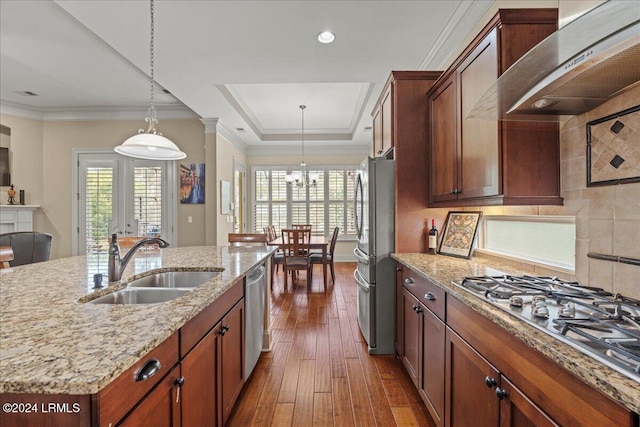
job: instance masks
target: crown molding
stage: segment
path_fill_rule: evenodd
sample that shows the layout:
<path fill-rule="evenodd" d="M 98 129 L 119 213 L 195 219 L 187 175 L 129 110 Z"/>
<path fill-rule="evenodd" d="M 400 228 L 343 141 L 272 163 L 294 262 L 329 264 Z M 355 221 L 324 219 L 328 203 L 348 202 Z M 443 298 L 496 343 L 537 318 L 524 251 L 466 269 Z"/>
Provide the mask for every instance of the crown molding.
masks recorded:
<path fill-rule="evenodd" d="M 5 115 L 9 115 L 29 119 L 42 121 L 44 116 L 42 112 L 36 109 L 20 104 L 4 101 L 0 101 L 0 114 Z"/>
<path fill-rule="evenodd" d="M 71 107 L 39 108 L 6 101 L 0 102 L 0 111 L 4 114 L 44 121 L 101 121 L 124 120 L 143 120 L 146 116 L 148 111 L 148 107 Z M 179 106 L 160 106 L 156 107 L 159 120 L 178 119 L 189 119 L 198 118 L 199 116 L 186 106 Z"/>
<path fill-rule="evenodd" d="M 468 34 L 460 34 L 458 28 L 463 20 L 468 16 L 474 20 L 473 25 L 477 23 L 491 5 L 492 1 L 461 1 L 458 5 L 453 14 L 435 41 L 418 67 L 421 70 L 441 70 L 451 54 L 464 39 Z"/>
<path fill-rule="evenodd" d="M 219 134 L 227 141 L 233 146 L 243 153 L 243 154 L 247 155 L 248 147 L 244 141 L 237 137 L 234 133 L 229 131 L 225 126 L 218 122 L 217 129 L 217 133 Z"/>
<path fill-rule="evenodd" d="M 360 155 L 364 157 L 371 153 L 371 147 L 368 145 L 340 145 L 330 146 L 325 145 L 321 146 L 305 146 L 305 156 L 322 156 L 345 155 Z M 248 146 L 246 152 L 246 156 L 282 156 L 299 155 L 298 151 L 299 147 L 285 146 L 280 145 L 278 146 Z"/>

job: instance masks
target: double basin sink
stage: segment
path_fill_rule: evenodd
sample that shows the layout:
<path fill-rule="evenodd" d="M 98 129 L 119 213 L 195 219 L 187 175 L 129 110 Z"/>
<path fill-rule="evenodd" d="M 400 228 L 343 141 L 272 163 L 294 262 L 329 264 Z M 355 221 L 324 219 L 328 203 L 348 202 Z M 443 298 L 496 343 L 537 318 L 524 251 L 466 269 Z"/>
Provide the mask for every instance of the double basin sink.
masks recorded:
<path fill-rule="evenodd" d="M 89 301 L 94 304 L 149 304 L 163 302 L 175 299 L 189 292 L 203 283 L 217 276 L 224 269 L 217 269 L 213 271 L 173 271 L 156 273 L 133 280 L 127 284 L 127 287 L 121 290 L 113 292 Z"/>

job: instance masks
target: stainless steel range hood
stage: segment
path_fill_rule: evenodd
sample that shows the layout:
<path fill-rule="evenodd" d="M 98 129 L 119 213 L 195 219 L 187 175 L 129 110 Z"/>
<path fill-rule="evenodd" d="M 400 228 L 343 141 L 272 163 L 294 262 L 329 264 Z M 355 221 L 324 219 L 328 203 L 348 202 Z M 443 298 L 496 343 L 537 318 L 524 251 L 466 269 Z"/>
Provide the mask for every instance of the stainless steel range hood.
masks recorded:
<path fill-rule="evenodd" d="M 498 120 L 563 121 L 563 116 L 582 114 L 605 102 L 614 96 L 640 83 L 640 1 L 611 0 L 593 9 L 554 33 L 533 48 L 499 77 L 495 83 L 470 112 L 468 117 Z"/>

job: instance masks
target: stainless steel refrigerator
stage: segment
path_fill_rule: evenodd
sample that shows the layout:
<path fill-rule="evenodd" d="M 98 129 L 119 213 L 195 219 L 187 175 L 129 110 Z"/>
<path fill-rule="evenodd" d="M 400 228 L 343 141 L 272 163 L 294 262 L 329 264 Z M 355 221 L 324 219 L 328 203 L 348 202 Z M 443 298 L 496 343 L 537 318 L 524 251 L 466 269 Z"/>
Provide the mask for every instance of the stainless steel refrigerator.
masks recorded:
<path fill-rule="evenodd" d="M 362 162 L 357 171 L 355 203 L 355 226 L 358 238 L 358 244 L 354 251 L 357 261 L 357 267 L 353 274 L 358 287 L 357 298 L 359 326 L 368 344 L 370 354 L 394 354 L 395 312 L 395 271 L 394 264 L 389 254 L 394 251 L 394 165 L 393 160 L 381 158 L 367 158 Z"/>

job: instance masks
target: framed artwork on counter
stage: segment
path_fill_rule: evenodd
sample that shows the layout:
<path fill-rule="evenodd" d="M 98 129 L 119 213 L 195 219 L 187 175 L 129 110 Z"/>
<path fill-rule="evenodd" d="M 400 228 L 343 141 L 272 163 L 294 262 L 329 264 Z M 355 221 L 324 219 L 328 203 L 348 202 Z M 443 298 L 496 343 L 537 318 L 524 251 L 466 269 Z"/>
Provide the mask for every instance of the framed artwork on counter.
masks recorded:
<path fill-rule="evenodd" d="M 460 211 L 462 212 L 449 211 L 446 218 L 438 252 L 443 255 L 447 255 L 469 259 L 471 255 L 472 248 L 475 238 L 479 222 L 483 213 L 479 211 Z"/>

